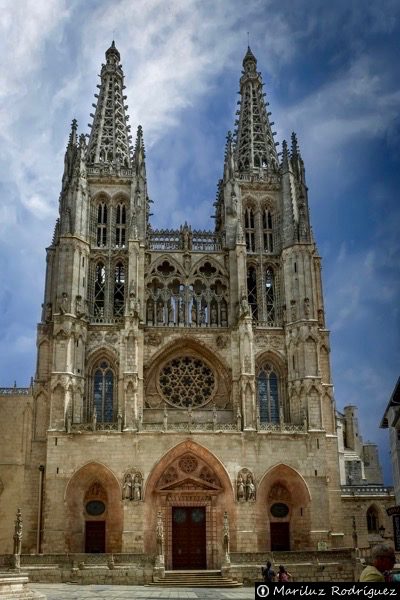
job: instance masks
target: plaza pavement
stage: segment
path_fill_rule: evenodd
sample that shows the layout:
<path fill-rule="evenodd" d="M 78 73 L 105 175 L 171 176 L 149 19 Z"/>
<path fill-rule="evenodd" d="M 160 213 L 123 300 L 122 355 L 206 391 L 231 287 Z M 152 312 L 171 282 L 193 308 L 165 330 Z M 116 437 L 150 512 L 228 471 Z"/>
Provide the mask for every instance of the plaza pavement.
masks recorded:
<path fill-rule="evenodd" d="M 29 587 L 45 595 L 48 600 L 158 600 L 254 600 L 254 587 L 242 588 L 164 588 L 152 586 L 86 585 L 82 586 L 74 584 L 30 584 Z"/>

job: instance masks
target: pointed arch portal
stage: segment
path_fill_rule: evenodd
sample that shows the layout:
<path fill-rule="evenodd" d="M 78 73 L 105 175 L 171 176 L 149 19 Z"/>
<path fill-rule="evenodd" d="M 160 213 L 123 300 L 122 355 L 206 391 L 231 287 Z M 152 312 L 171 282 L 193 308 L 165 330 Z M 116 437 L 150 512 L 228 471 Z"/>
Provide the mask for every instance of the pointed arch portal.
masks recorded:
<path fill-rule="evenodd" d="M 148 513 L 145 522 L 149 524 L 147 539 L 148 552 L 154 552 L 154 532 L 157 512 L 161 511 L 164 523 L 165 541 L 164 551 L 167 569 L 206 569 L 219 568 L 222 561 L 222 551 L 221 547 L 224 509 L 233 512 L 233 489 L 228 475 L 222 464 L 210 451 L 196 443 L 188 440 L 171 449 L 156 465 L 150 475 L 145 490 L 146 509 Z"/>

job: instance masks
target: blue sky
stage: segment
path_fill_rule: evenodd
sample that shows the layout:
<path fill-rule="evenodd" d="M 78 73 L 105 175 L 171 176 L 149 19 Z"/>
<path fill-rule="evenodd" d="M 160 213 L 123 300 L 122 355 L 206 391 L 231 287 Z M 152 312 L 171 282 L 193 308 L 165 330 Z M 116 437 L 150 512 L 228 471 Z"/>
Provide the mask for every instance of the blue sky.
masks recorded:
<path fill-rule="evenodd" d="M 378 424 L 399 373 L 399 361 L 400 168 L 400 101 L 399 32 L 400 3 L 396 0 L 353 0 L 329 2 L 322 0 L 220 0 L 115 0 L 111 2 L 88 0 L 5 0 L 0 17 L 2 60 L 0 71 L 0 357 L 0 386 L 27 385 L 35 369 L 35 339 L 44 287 L 45 247 L 49 246 L 57 214 L 64 153 L 72 118 L 77 117 L 80 132 L 87 133 L 101 63 L 113 37 L 121 53 L 126 80 L 130 120 L 133 133 L 140 122 L 144 129 L 150 197 L 154 200 L 154 227 L 175 227 L 186 220 L 198 228 L 210 228 L 217 181 L 222 172 L 226 131 L 233 128 L 242 59 L 247 47 L 247 31 L 263 77 L 278 140 L 288 139 L 292 130 L 297 131 L 305 164 L 313 229 L 322 258 L 327 321 L 331 332 L 331 353 L 337 408 L 357 403 L 364 440 L 378 441 L 387 483 L 390 479 L 387 432 L 378 430 Z"/>

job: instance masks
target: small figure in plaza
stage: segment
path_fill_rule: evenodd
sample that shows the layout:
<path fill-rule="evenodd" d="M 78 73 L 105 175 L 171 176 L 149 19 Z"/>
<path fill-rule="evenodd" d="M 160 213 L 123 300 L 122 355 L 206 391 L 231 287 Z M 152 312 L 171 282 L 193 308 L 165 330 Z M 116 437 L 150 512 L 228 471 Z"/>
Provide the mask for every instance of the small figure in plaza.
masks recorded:
<path fill-rule="evenodd" d="M 240 473 L 238 478 L 237 485 L 237 498 L 239 502 L 244 502 L 245 500 L 245 487 L 243 478 L 241 474 Z"/>
<path fill-rule="evenodd" d="M 281 582 L 288 582 L 292 578 L 291 574 L 287 571 L 283 565 L 281 565 L 279 566 L 278 575 L 278 581 Z"/>
<path fill-rule="evenodd" d="M 133 500 L 138 501 L 140 501 L 142 497 L 142 487 L 141 478 L 139 474 L 134 475 L 133 488 Z"/>
<path fill-rule="evenodd" d="M 123 499 L 129 500 L 131 499 L 132 491 L 132 482 L 131 475 L 128 473 L 125 477 L 123 485 Z"/>
<path fill-rule="evenodd" d="M 246 486 L 246 497 L 247 501 L 252 502 L 254 502 L 256 498 L 256 490 L 251 473 L 247 475 Z"/>
<path fill-rule="evenodd" d="M 275 576 L 276 576 L 275 572 L 272 568 L 272 565 L 270 561 L 267 561 L 266 565 L 262 567 L 262 573 L 263 579 L 265 583 L 269 583 L 275 581 Z"/>

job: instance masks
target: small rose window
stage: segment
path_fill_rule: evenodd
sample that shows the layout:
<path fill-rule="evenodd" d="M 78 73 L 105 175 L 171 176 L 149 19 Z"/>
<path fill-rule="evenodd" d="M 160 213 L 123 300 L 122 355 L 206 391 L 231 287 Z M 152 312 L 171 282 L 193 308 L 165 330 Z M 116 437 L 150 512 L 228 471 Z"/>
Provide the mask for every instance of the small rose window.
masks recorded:
<path fill-rule="evenodd" d="M 213 371 L 199 358 L 188 356 L 173 359 L 162 368 L 159 378 L 159 383 L 162 394 L 169 403 L 177 407 L 185 408 L 202 406 L 210 400 L 214 391 L 215 383 L 215 379 Z"/>

